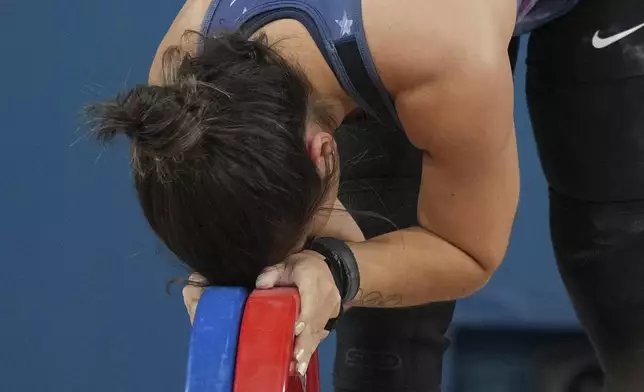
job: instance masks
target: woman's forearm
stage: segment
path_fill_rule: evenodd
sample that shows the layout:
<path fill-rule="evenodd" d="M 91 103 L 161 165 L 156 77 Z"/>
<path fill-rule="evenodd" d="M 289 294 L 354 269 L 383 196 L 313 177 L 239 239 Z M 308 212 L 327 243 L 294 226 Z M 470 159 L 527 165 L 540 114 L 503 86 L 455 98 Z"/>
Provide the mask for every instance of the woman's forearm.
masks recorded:
<path fill-rule="evenodd" d="M 357 243 L 365 240 L 364 235 L 356 222 L 340 201 L 340 200 L 336 198 L 333 208 L 330 210 L 321 211 L 316 218 L 326 222 L 324 225 L 320 225 L 320 229 L 313 233 L 312 234 L 318 237 L 331 237 L 343 240 L 349 242 Z"/>
<path fill-rule="evenodd" d="M 390 233 L 364 242 L 349 244 L 358 261 L 361 278 L 361 287 L 358 295 L 351 305 L 365 307 L 405 307 L 460 298 L 470 295 L 486 284 L 491 274 L 464 252 L 437 236 L 419 227 L 415 227 Z"/>

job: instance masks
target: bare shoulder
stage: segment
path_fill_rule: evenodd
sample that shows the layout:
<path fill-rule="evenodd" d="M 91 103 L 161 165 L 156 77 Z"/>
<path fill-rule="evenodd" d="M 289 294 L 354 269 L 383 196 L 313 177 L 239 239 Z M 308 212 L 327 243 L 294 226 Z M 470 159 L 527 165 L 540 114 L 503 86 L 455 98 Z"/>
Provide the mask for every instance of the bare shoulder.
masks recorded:
<path fill-rule="evenodd" d="M 511 142 L 513 99 L 512 79 L 507 50 L 515 26 L 517 0 L 397 0 L 394 7 L 386 0 L 363 0 L 365 28 L 370 49 L 382 80 L 395 101 L 397 111 L 407 135 L 412 142 L 435 158 L 461 156 L 465 154 L 494 155 L 493 151 L 507 148 L 507 143 Z M 462 151 L 472 146 L 484 151 Z"/>
<path fill-rule="evenodd" d="M 150 70 L 149 80 L 150 84 L 156 84 L 160 82 L 161 66 L 161 61 L 163 54 L 169 47 L 180 44 L 185 32 L 189 30 L 195 31 L 199 31 L 208 8 L 213 0 L 187 0 L 182 7 L 176 16 L 172 24 L 169 28 L 158 47 Z"/>
<path fill-rule="evenodd" d="M 455 66 L 470 62 L 485 63 L 492 54 L 501 50 L 505 53 L 515 25 L 517 0 L 395 0 L 363 0 L 363 19 L 368 42 L 380 75 L 389 91 L 395 96 L 398 91 L 405 90 L 442 72 Z"/>
<path fill-rule="evenodd" d="M 507 50 L 514 29 L 517 0 L 363 0 L 367 39 L 380 75 L 395 100 L 396 109 L 405 133 L 414 145 L 425 152 L 418 206 L 418 222 L 425 229 L 450 243 L 478 262 L 485 271 L 494 271 L 505 253 L 517 203 L 519 186 L 518 165 L 513 118 L 513 83 Z"/>

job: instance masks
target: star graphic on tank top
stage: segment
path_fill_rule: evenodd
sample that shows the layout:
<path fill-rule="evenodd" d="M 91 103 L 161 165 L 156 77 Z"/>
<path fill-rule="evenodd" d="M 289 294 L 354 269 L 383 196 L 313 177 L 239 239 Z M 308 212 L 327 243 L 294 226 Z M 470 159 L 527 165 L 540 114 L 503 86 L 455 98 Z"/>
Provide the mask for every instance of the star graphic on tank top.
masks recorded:
<path fill-rule="evenodd" d="M 348 16 L 346 11 L 345 9 L 342 20 L 335 20 L 336 23 L 340 26 L 341 30 L 341 35 L 343 36 L 352 34 L 351 33 L 351 29 L 353 22 L 353 20 L 348 18 Z"/>
<path fill-rule="evenodd" d="M 237 0 L 231 0 L 230 5 L 231 8 L 233 5 Z"/>
<path fill-rule="evenodd" d="M 246 12 L 248 11 L 246 7 L 245 6 L 242 12 L 242 14 L 248 13 Z"/>

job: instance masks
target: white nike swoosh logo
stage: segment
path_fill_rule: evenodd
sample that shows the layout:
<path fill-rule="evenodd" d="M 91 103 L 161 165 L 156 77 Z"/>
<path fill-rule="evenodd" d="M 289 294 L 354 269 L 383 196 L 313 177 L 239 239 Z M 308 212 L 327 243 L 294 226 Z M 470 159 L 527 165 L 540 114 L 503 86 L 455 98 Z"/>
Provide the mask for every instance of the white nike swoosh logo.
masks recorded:
<path fill-rule="evenodd" d="M 602 38 L 599 37 L 599 31 L 597 31 L 593 37 L 592 42 L 593 47 L 597 49 L 601 49 L 609 46 L 617 42 L 634 33 L 644 27 L 644 23 L 618 34 L 614 35 L 610 37 Z"/>

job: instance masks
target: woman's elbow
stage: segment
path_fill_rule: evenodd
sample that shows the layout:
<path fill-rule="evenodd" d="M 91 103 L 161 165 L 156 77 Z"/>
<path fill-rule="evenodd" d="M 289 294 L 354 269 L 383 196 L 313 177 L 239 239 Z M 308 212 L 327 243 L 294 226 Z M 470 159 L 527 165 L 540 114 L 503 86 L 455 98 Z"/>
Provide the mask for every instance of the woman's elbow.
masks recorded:
<path fill-rule="evenodd" d="M 518 206 L 519 193 L 518 186 L 516 186 L 516 191 L 506 198 L 507 202 L 504 210 L 499 211 L 494 224 L 489 232 L 486 240 L 483 244 L 479 243 L 479 246 L 483 246 L 482 250 L 478 253 L 476 260 L 483 270 L 489 275 L 488 278 L 498 269 L 505 257 L 509 246 L 514 224 L 516 213 Z"/>

